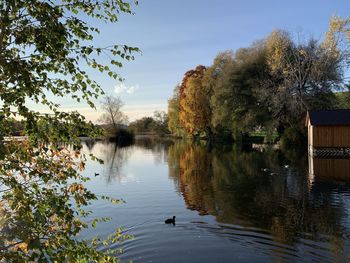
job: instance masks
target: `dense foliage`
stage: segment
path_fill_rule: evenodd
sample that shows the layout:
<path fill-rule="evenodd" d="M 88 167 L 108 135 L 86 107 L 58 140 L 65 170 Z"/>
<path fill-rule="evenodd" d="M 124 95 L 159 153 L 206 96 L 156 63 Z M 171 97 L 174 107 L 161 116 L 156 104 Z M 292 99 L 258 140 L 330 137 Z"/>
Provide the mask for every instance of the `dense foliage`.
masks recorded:
<path fill-rule="evenodd" d="M 200 65 L 193 70 L 186 72 L 183 80 L 180 87 L 180 98 L 179 103 L 180 107 L 179 118 L 181 124 L 184 128 L 189 134 L 196 134 L 202 131 L 210 129 L 209 123 L 210 121 L 210 107 L 208 107 L 209 101 L 209 97 L 207 93 L 203 84 L 203 78 L 206 71 L 205 67 Z"/>
<path fill-rule="evenodd" d="M 144 117 L 140 119 L 138 119 L 134 121 L 129 124 L 128 129 L 132 132 L 136 134 L 151 134 L 164 135 L 169 133 L 168 124 L 168 115 L 163 111 L 155 111 L 153 117 Z"/>
<path fill-rule="evenodd" d="M 184 136 L 185 132 L 183 128 L 180 123 L 180 117 L 179 119 L 180 111 L 180 93 L 179 95 L 180 87 L 178 86 L 175 87 L 173 96 L 168 101 L 168 128 L 171 133 L 178 136 Z"/>
<path fill-rule="evenodd" d="M 83 210 L 85 206 L 98 197 L 83 186 L 87 179 L 81 175 L 87 157 L 80 150 L 79 134 L 92 136 L 100 134 L 91 123 L 87 123 L 82 115 L 77 112 L 63 112 L 54 100 L 57 97 L 71 98 L 79 101 L 84 100 L 93 108 L 93 100 L 103 93 L 101 87 L 89 77 L 84 69 L 90 67 L 105 73 L 116 80 L 120 78 L 114 70 L 122 65 L 120 60 L 125 59 L 129 60 L 133 59 L 132 53 L 139 49 L 121 45 L 115 45 L 104 47 L 97 47 L 92 43 L 100 31 L 92 25 L 98 20 L 112 23 L 116 22 L 120 13 L 131 13 L 131 4 L 120 0 L 67 0 L 57 1 L 23 0 L 15 1 L 1 0 L 0 5 L 0 194 L 0 261 L 11 262 L 102 262 L 117 261 L 115 257 L 97 249 L 102 241 L 97 238 L 89 242 L 75 238 L 87 225 L 83 219 L 89 212 Z M 10 137 L 12 128 L 13 118 L 18 118 L 24 126 L 24 133 L 27 139 L 23 141 L 17 141 Z M 104 242 L 106 246 L 123 238 L 119 229 Z M 48 113 L 44 114 L 34 111 L 31 106 L 35 103 L 47 108 Z M 106 55 L 110 63 L 104 64 L 99 62 L 99 55 Z"/>
<path fill-rule="evenodd" d="M 241 48 L 236 51 L 227 51 L 219 53 L 210 67 L 199 66 L 192 70 L 186 72 L 180 86 L 175 89 L 174 96 L 169 101 L 168 107 L 169 119 L 169 129 L 176 134 L 184 134 L 191 137 L 212 138 L 232 137 L 237 140 L 245 137 L 252 132 L 263 132 L 267 134 L 279 133 L 279 135 L 294 133 L 290 137 L 300 140 L 304 133 L 304 118 L 308 110 L 348 107 L 348 97 L 344 95 L 337 95 L 339 91 L 347 91 L 343 74 L 349 58 L 348 51 L 340 46 L 339 38 L 334 34 L 346 34 L 349 21 L 345 22 L 337 18 L 332 18 L 331 27 L 324 41 L 320 42 L 313 39 L 297 43 L 288 32 L 280 30 L 274 31 L 264 39 L 246 48 Z"/>

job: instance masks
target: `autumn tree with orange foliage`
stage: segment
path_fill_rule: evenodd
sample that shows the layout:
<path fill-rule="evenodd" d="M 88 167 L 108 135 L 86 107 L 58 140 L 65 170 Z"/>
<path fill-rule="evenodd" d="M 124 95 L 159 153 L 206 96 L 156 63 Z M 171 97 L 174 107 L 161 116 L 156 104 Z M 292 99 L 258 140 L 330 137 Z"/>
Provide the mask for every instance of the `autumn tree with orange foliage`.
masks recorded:
<path fill-rule="evenodd" d="M 203 78 L 206 71 L 206 67 L 199 65 L 193 70 L 186 72 L 182 81 L 180 88 L 180 102 L 179 100 L 180 108 L 179 119 L 181 124 L 188 134 L 192 136 L 200 136 L 204 132 L 206 137 L 211 136 L 211 129 L 210 125 L 211 119 L 210 98 L 203 84 Z"/>

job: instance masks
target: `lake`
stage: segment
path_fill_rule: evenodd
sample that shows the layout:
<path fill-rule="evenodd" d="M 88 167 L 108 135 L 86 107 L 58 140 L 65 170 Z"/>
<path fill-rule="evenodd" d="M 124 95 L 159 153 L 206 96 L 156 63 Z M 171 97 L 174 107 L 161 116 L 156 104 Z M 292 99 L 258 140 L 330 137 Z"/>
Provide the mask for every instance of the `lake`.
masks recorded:
<path fill-rule="evenodd" d="M 215 147 L 176 140 L 141 139 L 131 146 L 120 148 L 113 143 L 101 142 L 84 142 L 84 151 L 95 155 L 106 162 L 102 165 L 97 162 L 88 161 L 85 174 L 91 178 L 87 185 L 89 189 L 100 195 L 108 195 L 115 198 L 122 198 L 126 203 L 116 205 L 103 201 L 94 202 L 89 208 L 93 211 L 95 216 L 112 217 L 111 221 L 99 224 L 97 228 L 83 233 L 82 237 L 89 238 L 95 235 L 105 237 L 110 234 L 118 227 L 123 227 L 125 233 L 135 236 L 132 240 L 127 240 L 118 245 L 125 250 L 120 256 L 121 261 L 146 262 L 342 262 L 350 260 L 350 182 L 345 179 L 350 177 L 349 160 L 308 160 L 308 156 L 297 152 L 266 148 L 244 149 L 236 145 Z M 164 220 L 176 215 L 176 225 L 164 225 Z"/>

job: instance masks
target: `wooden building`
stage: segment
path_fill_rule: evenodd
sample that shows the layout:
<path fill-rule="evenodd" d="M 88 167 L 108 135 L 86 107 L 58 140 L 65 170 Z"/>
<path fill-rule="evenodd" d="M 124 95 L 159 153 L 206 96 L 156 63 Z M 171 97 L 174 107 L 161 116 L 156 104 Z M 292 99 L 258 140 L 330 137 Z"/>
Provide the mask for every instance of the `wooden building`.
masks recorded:
<path fill-rule="evenodd" d="M 342 148 L 342 152 L 346 149 L 350 149 L 350 109 L 340 109 L 338 110 L 314 110 L 307 113 L 306 121 L 306 125 L 308 128 L 308 142 L 309 148 L 316 149 L 327 149 L 331 148 L 335 149 Z"/>

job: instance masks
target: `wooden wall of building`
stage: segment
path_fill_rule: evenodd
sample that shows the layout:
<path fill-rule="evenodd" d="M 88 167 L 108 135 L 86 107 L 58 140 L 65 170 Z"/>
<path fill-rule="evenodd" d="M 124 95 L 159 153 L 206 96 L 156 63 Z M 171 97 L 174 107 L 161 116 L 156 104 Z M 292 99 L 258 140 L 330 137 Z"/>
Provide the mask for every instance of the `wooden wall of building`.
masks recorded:
<path fill-rule="evenodd" d="M 350 126 L 309 126 L 309 136 L 308 134 L 309 141 L 309 145 L 313 147 L 350 147 Z"/>

